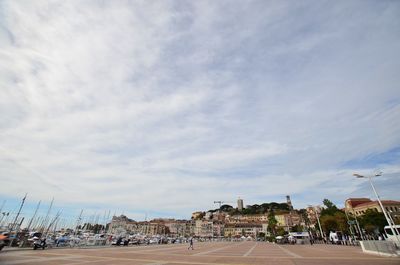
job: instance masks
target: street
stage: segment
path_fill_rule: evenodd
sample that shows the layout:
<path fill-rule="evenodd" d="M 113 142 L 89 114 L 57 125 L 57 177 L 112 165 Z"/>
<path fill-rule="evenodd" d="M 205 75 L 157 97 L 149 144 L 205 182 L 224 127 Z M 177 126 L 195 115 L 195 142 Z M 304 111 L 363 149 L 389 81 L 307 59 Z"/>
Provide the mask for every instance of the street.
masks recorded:
<path fill-rule="evenodd" d="M 188 244 L 117 247 L 85 249 L 57 249 L 37 250 L 5 251 L 0 254 L 0 264 L 8 265 L 21 264 L 36 264 L 40 265 L 55 264 L 77 265 L 82 264 L 114 264 L 155 265 L 159 264 L 168 265 L 188 264 L 195 265 L 216 265 L 239 264 L 260 264 L 264 265 L 273 264 L 295 265 L 310 264 L 342 264 L 378 265 L 383 264 L 400 264 L 400 258 L 388 258 L 361 253 L 361 247 L 333 245 L 281 245 L 263 242 L 246 241 L 242 242 L 210 242 L 194 243 L 194 250 L 188 250 Z"/>

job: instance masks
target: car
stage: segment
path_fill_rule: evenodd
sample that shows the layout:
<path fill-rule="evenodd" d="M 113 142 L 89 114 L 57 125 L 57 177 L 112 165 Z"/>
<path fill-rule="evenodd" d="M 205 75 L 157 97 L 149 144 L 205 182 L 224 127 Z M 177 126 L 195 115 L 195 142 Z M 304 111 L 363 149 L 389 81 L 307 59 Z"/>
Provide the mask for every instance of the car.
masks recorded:
<path fill-rule="evenodd" d="M 1 236 L 0 234 L 0 252 L 4 247 L 5 246 L 6 246 L 8 242 L 8 235 L 6 235 L 2 234 Z"/>

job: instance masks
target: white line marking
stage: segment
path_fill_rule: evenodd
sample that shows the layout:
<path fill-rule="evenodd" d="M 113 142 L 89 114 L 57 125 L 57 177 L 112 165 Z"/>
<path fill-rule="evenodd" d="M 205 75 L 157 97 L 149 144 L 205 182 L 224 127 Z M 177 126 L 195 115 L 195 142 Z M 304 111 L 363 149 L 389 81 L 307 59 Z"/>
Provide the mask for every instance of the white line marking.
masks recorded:
<path fill-rule="evenodd" d="M 293 257 L 299 258 L 303 258 L 303 257 L 299 255 L 294 253 L 283 247 L 278 244 L 274 244 L 277 246 L 286 253 L 292 256 Z"/>
<path fill-rule="evenodd" d="M 249 256 L 250 253 L 254 250 L 258 243 L 257 241 L 254 246 L 242 256 L 245 257 Z"/>

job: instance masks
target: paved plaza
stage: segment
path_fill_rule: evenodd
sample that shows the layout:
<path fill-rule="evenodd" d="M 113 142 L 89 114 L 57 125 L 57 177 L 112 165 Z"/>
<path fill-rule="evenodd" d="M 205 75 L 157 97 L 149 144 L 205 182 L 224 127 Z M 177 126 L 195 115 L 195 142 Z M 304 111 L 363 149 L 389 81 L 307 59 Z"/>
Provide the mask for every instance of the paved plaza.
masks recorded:
<path fill-rule="evenodd" d="M 70 265 L 91 264 L 103 264 L 158 265 L 179 265 L 186 264 L 195 265 L 258 264 L 266 265 L 271 264 L 293 265 L 310 264 L 338 264 L 342 265 L 351 264 L 375 265 L 384 264 L 400 264 L 400 258 L 386 258 L 362 253 L 361 248 L 357 247 L 330 245 L 279 245 L 270 243 L 245 241 L 247 242 L 215 242 L 195 243 L 194 250 L 187 250 L 187 244 L 117 247 L 98 248 L 88 249 L 59 249 L 14 251 L 10 250 L 0 253 L 0 264 L 4 265 L 25 264 L 37 265 L 56 264 Z"/>

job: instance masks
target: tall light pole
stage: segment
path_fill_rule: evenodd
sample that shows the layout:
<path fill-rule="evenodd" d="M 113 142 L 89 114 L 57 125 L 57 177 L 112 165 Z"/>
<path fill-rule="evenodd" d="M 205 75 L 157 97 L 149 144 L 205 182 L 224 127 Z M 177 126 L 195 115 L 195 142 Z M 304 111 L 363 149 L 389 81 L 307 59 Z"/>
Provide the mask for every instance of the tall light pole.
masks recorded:
<path fill-rule="evenodd" d="M 377 199 L 380 206 L 388 224 L 389 224 L 391 230 L 393 234 L 394 236 L 395 234 L 396 239 L 400 245 L 400 240 L 396 232 L 395 231 L 394 226 L 393 228 L 394 223 L 392 223 L 391 218 L 389 218 L 387 213 L 385 209 L 375 188 L 372 181 L 372 176 L 366 176 L 355 173 L 352 175 L 358 178 L 368 178 L 369 181 Z M 378 172 L 380 173 L 377 173 L 373 176 L 377 177 L 382 175 L 382 172 Z"/>
<path fill-rule="evenodd" d="M 319 227 L 321 235 L 321 237 L 325 238 L 325 234 L 324 236 L 323 232 L 320 222 L 318 211 L 316 207 L 316 206 L 309 205 L 311 208 L 312 206 L 314 210 L 317 218 L 317 220 Z"/>

